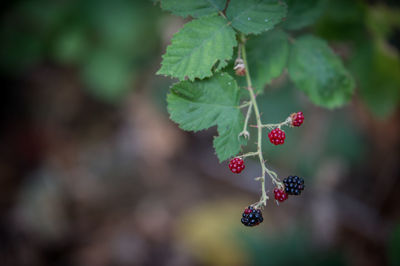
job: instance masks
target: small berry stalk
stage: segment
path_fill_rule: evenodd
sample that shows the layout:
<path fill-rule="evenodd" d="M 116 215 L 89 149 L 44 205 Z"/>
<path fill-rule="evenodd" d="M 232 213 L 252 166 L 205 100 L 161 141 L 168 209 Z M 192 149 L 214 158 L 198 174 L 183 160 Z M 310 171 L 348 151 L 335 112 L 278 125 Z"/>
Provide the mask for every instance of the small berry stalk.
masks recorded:
<path fill-rule="evenodd" d="M 261 182 L 261 196 L 258 202 L 254 203 L 244 211 L 242 219 L 242 223 L 247 226 L 255 225 L 262 222 L 262 218 L 257 224 L 257 220 L 247 217 L 254 211 L 261 214 L 260 208 L 266 206 L 268 198 L 266 191 L 265 179 L 267 174 L 271 178 L 272 182 L 276 187 L 274 191 L 276 201 L 282 202 L 286 200 L 289 194 L 292 194 L 292 187 L 290 187 L 288 191 L 288 186 L 295 186 L 291 183 L 282 183 L 279 179 L 277 174 L 268 168 L 265 162 L 262 151 L 262 129 L 265 128 L 269 129 L 268 137 L 271 143 L 275 145 L 283 145 L 286 138 L 285 132 L 280 128 L 284 126 L 298 127 L 304 122 L 304 116 L 302 112 L 294 113 L 289 116 L 285 121 L 275 124 L 262 124 L 261 117 L 253 88 L 247 59 L 245 46 L 246 40 L 244 35 L 240 35 L 239 41 L 238 54 L 234 70 L 235 70 L 237 75 L 245 75 L 247 84 L 247 89 L 249 93 L 250 101 L 240 106 L 241 107 L 248 107 L 243 130 L 239 135 L 247 138 L 251 137 L 248 131 L 248 122 L 253 110 L 257 124 L 251 126 L 257 128 L 257 151 L 248 153 L 238 156 L 230 161 L 229 168 L 234 173 L 240 173 L 244 168 L 244 164 L 243 160 L 245 157 L 258 156 L 261 167 L 261 175 L 255 179 Z M 304 180 L 302 184 L 296 184 L 304 187 Z M 294 178 L 290 179 L 294 182 Z M 300 190 L 300 187 L 295 191 Z M 289 179 L 285 179 L 287 182 Z"/>

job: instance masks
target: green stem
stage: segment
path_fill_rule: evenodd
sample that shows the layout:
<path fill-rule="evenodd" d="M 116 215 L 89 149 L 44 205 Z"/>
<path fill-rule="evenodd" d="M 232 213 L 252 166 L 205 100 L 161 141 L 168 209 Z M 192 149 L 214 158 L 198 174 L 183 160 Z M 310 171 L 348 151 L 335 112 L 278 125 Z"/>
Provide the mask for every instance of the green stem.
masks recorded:
<path fill-rule="evenodd" d="M 253 103 L 250 102 L 246 102 L 241 105 L 237 107 L 240 109 L 248 106 L 249 106 Z"/>
<path fill-rule="evenodd" d="M 262 195 L 260 201 L 256 205 L 256 207 L 260 207 L 262 205 L 266 206 L 266 201 L 269 197 L 266 195 L 265 182 L 265 173 L 268 171 L 265 165 L 263 156 L 262 151 L 262 126 L 260 114 L 258 106 L 256 101 L 256 97 L 253 89 L 248 65 L 246 51 L 244 42 L 241 46 L 242 57 L 245 65 L 246 73 L 247 88 L 249 92 L 252 104 L 256 118 L 258 131 L 257 147 L 257 151 L 259 159 L 262 169 L 262 173 L 260 179 L 261 183 Z M 242 38 L 243 40 L 243 35 Z"/>
<path fill-rule="evenodd" d="M 251 152 L 238 156 L 236 157 L 238 158 L 243 158 L 253 156 L 257 156 L 258 154 L 258 152 Z"/>
<path fill-rule="evenodd" d="M 246 72 L 247 89 L 249 90 L 251 104 L 249 108 L 253 108 L 256 117 L 258 133 L 257 146 L 257 152 L 249 153 L 252 156 L 258 155 L 260 163 L 262 170 L 261 177 L 258 177 L 255 179 L 261 181 L 262 194 L 260 199 L 257 203 L 253 204 L 255 208 L 259 208 L 263 205 L 266 206 L 266 202 L 269 198 L 266 193 L 265 176 L 266 172 L 268 174 L 274 184 L 281 189 L 283 188 L 283 184 L 279 180 L 277 174 L 273 171 L 267 168 L 263 157 L 262 148 L 262 127 L 270 127 L 274 125 L 279 127 L 287 124 L 291 122 L 290 117 L 283 122 L 279 124 L 268 124 L 264 125 L 261 123 L 261 119 L 259 110 L 256 99 L 256 96 L 252 87 L 252 85 L 248 63 L 247 58 L 245 44 L 245 36 L 242 34 L 239 39 L 241 43 L 239 44 L 239 48 L 241 51 L 243 61 L 245 66 Z M 250 109 L 246 117 L 246 123 L 250 115 Z M 245 127 L 244 131 L 247 131 L 247 122 Z"/>
<path fill-rule="evenodd" d="M 283 126 L 289 126 L 292 122 L 292 120 L 290 116 L 286 119 L 286 120 L 280 123 L 272 124 L 264 124 L 260 126 L 263 128 L 273 129 L 276 128 L 281 128 Z"/>

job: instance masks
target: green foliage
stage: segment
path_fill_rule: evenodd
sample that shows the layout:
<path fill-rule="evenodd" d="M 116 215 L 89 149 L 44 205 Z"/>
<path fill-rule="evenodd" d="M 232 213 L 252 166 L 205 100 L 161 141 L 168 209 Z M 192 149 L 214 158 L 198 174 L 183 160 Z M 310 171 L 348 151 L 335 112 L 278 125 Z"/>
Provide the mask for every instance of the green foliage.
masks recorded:
<path fill-rule="evenodd" d="M 322 14 L 325 6 L 326 0 L 286 0 L 288 7 L 288 12 L 286 21 L 283 25 L 285 29 L 292 30 L 298 30 L 302 28 L 306 27 L 314 23 Z"/>
<path fill-rule="evenodd" d="M 390 235 L 389 244 L 388 254 L 389 260 L 389 265 L 393 266 L 400 265 L 400 253 L 398 252 L 400 249 L 400 224 L 397 224 L 392 231 Z"/>
<path fill-rule="evenodd" d="M 266 84 L 272 81 L 272 79 L 280 76 L 286 67 L 289 54 L 289 48 L 288 37 L 286 33 L 280 30 L 273 30 L 267 34 L 263 34 L 249 40 L 248 43 L 248 53 L 250 69 L 253 80 L 253 85 L 257 92 L 262 92 Z"/>
<path fill-rule="evenodd" d="M 317 105 L 329 108 L 339 107 L 348 102 L 351 98 L 355 86 L 354 81 L 347 70 L 344 67 L 341 61 L 333 52 L 329 47 L 326 42 L 318 38 L 311 36 L 305 36 L 300 38 L 292 45 L 292 49 L 290 54 L 288 68 L 290 77 L 295 84 L 300 90 L 304 91 L 313 103 Z"/>
<path fill-rule="evenodd" d="M 132 69 L 131 68 L 128 61 L 115 54 L 110 54 L 101 50 L 96 53 L 93 53 L 89 59 L 84 63 L 82 74 L 87 84 L 87 90 L 102 101 L 110 103 L 116 103 L 130 90 L 130 81 L 134 78 L 131 74 Z"/>
<path fill-rule="evenodd" d="M 236 44 L 235 32 L 233 30 L 222 17 L 216 16 L 207 16 L 187 23 L 173 38 L 170 46 L 168 46 L 166 54 L 163 56 L 162 67 L 157 73 L 171 76 L 182 80 L 186 77 L 191 80 L 198 78 L 202 79 L 206 77 L 210 77 L 213 74 L 212 69 L 215 65 L 215 72 L 227 65 L 226 61 L 232 58 L 233 48 Z"/>
<path fill-rule="evenodd" d="M 238 138 L 238 136 L 243 126 L 243 115 L 238 107 L 239 103 L 239 89 L 234 79 L 226 73 L 221 73 L 211 78 L 196 82 L 184 81 L 176 84 L 172 87 L 171 92 L 167 97 L 168 109 L 171 119 L 177 123 L 183 130 L 197 131 L 207 129 L 213 126 L 218 126 L 218 130 L 219 136 L 214 139 L 214 146 L 218 157 L 220 161 L 225 160 L 239 152 L 241 144 L 245 143 Z"/>
<path fill-rule="evenodd" d="M 196 17 L 200 17 L 205 15 L 209 15 L 223 10 L 225 6 L 225 0 L 184 0 L 186 1 L 178 0 L 161 0 L 161 7 L 165 10 L 171 11 L 174 14 L 185 17 L 189 16 Z"/>
<path fill-rule="evenodd" d="M 260 32 L 271 30 L 276 24 L 280 23 L 285 16 L 287 12 L 287 8 L 285 4 L 281 1 L 275 0 L 249 0 L 245 1 L 239 0 L 231 0 L 228 7 L 226 14 L 229 21 L 231 21 L 233 27 L 242 32 L 246 34 L 251 34 L 249 33 L 257 34 L 262 33 Z"/>
<path fill-rule="evenodd" d="M 160 35 L 157 29 L 160 10 L 154 7 L 150 1 L 133 1 L 117 0 L 113 1 L 99 0 L 54 1 L 46 0 L 38 0 L 36 1 L 15 1 L 7 11 L 7 18 L 1 24 L 0 33 L 6 41 L 0 43 L 0 68 L 11 74 L 20 73 L 42 62 L 51 62 L 75 68 L 77 74 L 82 80 L 83 88 L 97 99 L 108 103 L 121 101 L 134 87 L 136 72 L 143 68 L 158 52 Z"/>
<path fill-rule="evenodd" d="M 366 44 L 357 50 L 351 60 L 350 66 L 360 86 L 360 95 L 371 111 L 378 117 L 385 117 L 393 112 L 400 101 L 400 58 L 384 52 L 386 50 L 376 45 Z"/>

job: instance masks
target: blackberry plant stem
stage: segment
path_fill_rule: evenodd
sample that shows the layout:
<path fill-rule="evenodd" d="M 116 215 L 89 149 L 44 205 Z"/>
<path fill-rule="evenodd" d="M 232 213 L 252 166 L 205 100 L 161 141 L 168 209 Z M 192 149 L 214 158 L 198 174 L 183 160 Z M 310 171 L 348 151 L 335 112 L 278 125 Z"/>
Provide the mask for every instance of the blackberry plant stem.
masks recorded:
<path fill-rule="evenodd" d="M 260 179 L 261 183 L 262 194 L 260 200 L 255 207 L 259 207 L 262 205 L 266 206 L 266 202 L 268 198 L 265 187 L 265 174 L 267 171 L 265 165 L 263 156 L 261 143 L 262 139 L 262 126 L 259 109 L 256 101 L 256 97 L 253 89 L 248 65 L 246 52 L 245 43 L 242 43 L 241 47 L 242 57 L 245 65 L 246 73 L 247 88 L 249 92 L 252 105 L 256 118 L 258 128 L 257 151 L 259 159 L 262 169 L 262 174 Z"/>
<path fill-rule="evenodd" d="M 257 143 L 257 151 L 253 154 L 258 155 L 260 163 L 262 170 L 261 177 L 257 178 L 261 183 L 262 194 L 260 200 L 254 205 L 256 209 L 262 206 L 262 205 L 266 206 L 266 203 L 269 198 L 266 193 L 265 176 L 266 172 L 269 175 L 273 183 L 279 187 L 283 187 L 282 183 L 278 179 L 277 174 L 273 171 L 269 170 L 266 166 L 262 151 L 262 130 L 263 126 L 261 122 L 261 118 L 255 94 L 252 85 L 248 63 L 247 59 L 245 43 L 245 36 L 241 35 L 239 39 L 241 42 L 239 46 L 246 71 L 246 76 L 247 88 L 249 92 L 251 104 L 250 107 L 253 107 L 254 112 L 256 117 L 258 134 Z M 246 127 L 243 131 L 247 131 Z M 248 120 L 247 116 L 245 120 Z M 250 112 L 249 110 L 248 116 Z"/>

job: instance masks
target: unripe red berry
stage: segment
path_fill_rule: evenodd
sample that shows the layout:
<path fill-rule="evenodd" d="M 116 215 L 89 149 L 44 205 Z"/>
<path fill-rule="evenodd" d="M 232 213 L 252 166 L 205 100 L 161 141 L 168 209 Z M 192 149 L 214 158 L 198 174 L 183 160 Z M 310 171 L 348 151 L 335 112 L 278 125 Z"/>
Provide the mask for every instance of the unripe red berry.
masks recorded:
<path fill-rule="evenodd" d="M 286 200 L 287 198 L 288 200 L 288 195 L 283 189 L 281 190 L 277 188 L 275 188 L 274 191 L 275 199 L 279 201 L 280 202 L 282 202 Z"/>
<path fill-rule="evenodd" d="M 244 161 L 240 158 L 235 158 L 231 160 L 230 159 L 229 167 L 232 172 L 238 174 L 245 169 Z"/>
<path fill-rule="evenodd" d="M 299 113 L 294 113 L 291 115 L 292 123 L 291 121 L 292 126 L 296 126 L 299 127 L 304 121 L 304 117 L 303 112 L 297 112 Z"/>
<path fill-rule="evenodd" d="M 278 128 L 276 128 L 269 132 L 268 136 L 270 140 L 270 142 L 274 144 L 275 145 L 279 145 L 284 144 L 285 136 L 285 132 Z"/>

